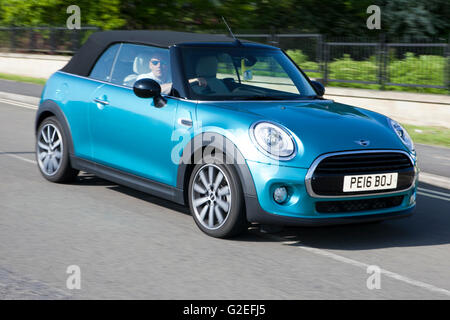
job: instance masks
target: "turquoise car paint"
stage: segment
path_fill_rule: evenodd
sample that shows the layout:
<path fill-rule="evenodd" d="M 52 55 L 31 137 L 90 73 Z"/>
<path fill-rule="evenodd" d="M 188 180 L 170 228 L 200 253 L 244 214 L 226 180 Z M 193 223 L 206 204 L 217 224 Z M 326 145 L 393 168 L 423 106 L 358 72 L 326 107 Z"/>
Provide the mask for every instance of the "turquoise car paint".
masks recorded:
<path fill-rule="evenodd" d="M 291 102 L 286 101 L 260 102 L 242 102 L 237 106 L 238 102 L 217 102 L 213 104 L 199 104 L 199 109 L 204 110 L 203 125 L 209 125 L 204 120 L 213 117 L 217 127 L 231 129 L 235 128 L 250 127 L 255 121 L 266 120 L 281 124 L 293 134 L 298 150 L 297 156 L 293 159 L 286 162 L 274 160 L 258 151 L 249 138 L 248 131 L 235 140 L 231 134 L 229 138 L 234 141 L 247 159 L 260 162 L 285 165 L 303 168 L 308 168 L 315 159 L 322 154 L 336 151 L 381 149 L 408 150 L 389 127 L 385 116 L 367 110 L 346 105 L 327 100 L 319 101 Z M 235 112 L 240 112 L 245 123 L 237 127 L 236 123 L 241 120 L 235 118 Z M 364 147 L 354 142 L 362 139 L 370 140 L 370 146 Z M 212 115 L 221 113 L 220 119 Z"/>
<path fill-rule="evenodd" d="M 112 85 L 106 84 L 96 90 L 95 97 L 108 103 L 107 105 L 98 103 L 90 109 L 89 117 L 93 151 L 93 160 L 102 164 L 156 181 L 173 185 L 176 177 L 176 164 L 169 161 L 173 143 L 171 139 L 174 125 L 178 101 L 169 99 L 165 108 L 155 108 L 152 99 L 144 99 L 136 97 L 131 89 Z"/>
<path fill-rule="evenodd" d="M 388 125 L 386 117 L 377 113 L 327 100 L 312 101 L 215 102 L 184 101 L 180 99 L 169 99 L 165 108 L 155 108 L 151 99 L 142 99 L 135 96 L 131 89 L 107 84 L 86 78 L 72 76 L 58 71 L 47 82 L 41 100 L 50 99 L 58 103 L 68 119 L 74 143 L 75 155 L 121 170 L 175 187 L 177 170 L 180 157 L 187 143 L 197 135 L 206 132 L 221 134 L 232 142 L 244 156 L 253 178 L 258 200 L 263 210 L 276 215 L 303 218 L 339 217 L 389 212 L 411 208 L 405 199 L 400 207 L 371 211 L 324 215 L 315 211 L 315 202 L 340 200 L 344 198 L 316 199 L 307 194 L 305 186 L 306 173 L 311 164 L 319 155 L 335 151 L 388 149 L 408 151 Z M 268 120 L 284 125 L 293 135 L 297 148 L 297 156 L 290 161 L 277 161 L 261 153 L 250 139 L 249 128 L 255 121 Z M 273 188 L 279 185 L 289 186 L 289 202 L 281 206 L 272 199 Z M 370 147 L 364 147 L 353 142 L 362 138 L 370 140 Z M 177 119 L 190 119 L 193 123 L 192 128 L 181 124 Z M 109 105 L 101 105 L 92 101 L 96 98 L 107 101 Z M 371 195 L 357 199 L 368 199 L 381 196 Z M 397 194 L 408 196 L 412 189 Z M 78 92 L 85 92 L 85 98 Z"/>
<path fill-rule="evenodd" d="M 318 213 L 315 208 L 316 201 L 336 201 L 343 200 L 343 197 L 328 198 L 324 199 L 311 197 L 306 191 L 305 180 L 307 169 L 273 165 L 247 160 L 256 188 L 258 201 L 262 209 L 267 212 L 275 215 L 298 218 L 337 218 L 347 216 L 369 215 L 410 209 L 416 205 L 409 203 L 409 197 L 414 193 L 417 186 L 417 180 L 414 187 L 406 191 L 394 193 L 394 195 L 403 195 L 404 198 L 400 206 L 394 208 L 356 212 L 342 214 Z M 279 186 L 288 186 L 289 200 L 284 204 L 279 204 L 274 201 L 273 196 L 273 190 Z M 358 197 L 358 199 L 371 199 L 392 196 L 393 194 L 387 195 L 374 195 Z"/>
<path fill-rule="evenodd" d="M 154 99 L 138 98 L 131 87 L 60 71 L 52 75 L 44 88 L 40 102 L 52 101 L 59 107 L 65 116 L 73 141 L 74 156 L 113 169 L 173 188 L 177 188 L 182 194 L 179 175 L 182 155 L 188 153 L 187 147 L 196 137 L 210 133 L 216 139 L 223 137 L 241 153 L 250 178 L 240 183 L 254 186 L 255 194 L 243 196 L 255 198 L 263 211 L 277 217 L 313 219 L 326 219 L 400 212 L 414 207 L 415 203 L 409 200 L 417 189 L 417 178 L 409 189 L 397 192 L 365 194 L 354 197 L 339 196 L 323 198 L 310 196 L 305 185 L 305 178 L 314 161 L 320 156 L 333 152 L 371 150 L 388 150 L 406 152 L 412 159 L 412 166 L 416 166 L 415 153 L 406 147 L 389 125 L 388 118 L 375 112 L 308 95 L 299 99 L 253 101 L 237 100 L 197 100 L 178 95 L 164 96 L 166 103 L 162 108 L 155 107 Z M 260 151 L 251 137 L 250 127 L 258 121 L 269 121 L 285 128 L 292 136 L 295 146 L 295 156 L 288 160 L 277 160 Z M 320 213 L 316 211 L 316 202 L 382 198 L 399 195 L 404 197 L 401 204 L 390 208 L 342 213 Z M 282 185 L 288 189 L 288 200 L 282 204 L 277 204 L 273 198 L 274 189 Z M 358 144 L 359 140 L 368 140 L 369 144 L 365 146 Z M 172 74 L 175 84 L 181 80 Z M 180 93 L 189 91 L 185 88 L 179 87 Z M 187 175 L 182 177 L 185 181 L 191 178 Z M 127 61 L 134 69 L 134 63 Z"/>
<path fill-rule="evenodd" d="M 93 160 L 92 153 L 92 141 L 90 131 L 90 120 L 89 113 L 95 105 L 93 102 L 94 95 L 97 89 L 103 86 L 103 84 L 91 79 L 78 77 L 59 72 L 55 72 L 47 82 L 42 94 L 41 103 L 45 100 L 51 100 L 58 104 L 58 105 L 66 116 L 71 133 L 75 151 L 75 155 L 89 160 Z"/>

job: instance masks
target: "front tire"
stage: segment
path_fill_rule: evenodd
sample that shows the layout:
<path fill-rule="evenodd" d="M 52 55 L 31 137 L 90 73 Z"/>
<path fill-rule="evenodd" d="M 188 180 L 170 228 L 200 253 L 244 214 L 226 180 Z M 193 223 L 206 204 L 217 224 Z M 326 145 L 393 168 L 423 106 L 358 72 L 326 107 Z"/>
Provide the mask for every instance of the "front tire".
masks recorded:
<path fill-rule="evenodd" d="M 191 175 L 188 190 L 189 206 L 195 222 L 200 229 L 209 236 L 220 238 L 227 238 L 238 235 L 246 230 L 248 224 L 245 217 L 243 193 L 241 183 L 234 167 L 223 163 L 222 159 L 213 156 L 203 160 L 202 164 L 197 164 L 194 168 Z"/>
<path fill-rule="evenodd" d="M 62 128 L 62 127 L 56 117 L 45 118 L 39 126 L 36 137 L 36 158 L 39 169 L 44 178 L 52 182 L 56 182 L 60 183 L 73 181 L 76 177 L 79 171 L 72 168 L 70 164 L 67 139 Z"/>

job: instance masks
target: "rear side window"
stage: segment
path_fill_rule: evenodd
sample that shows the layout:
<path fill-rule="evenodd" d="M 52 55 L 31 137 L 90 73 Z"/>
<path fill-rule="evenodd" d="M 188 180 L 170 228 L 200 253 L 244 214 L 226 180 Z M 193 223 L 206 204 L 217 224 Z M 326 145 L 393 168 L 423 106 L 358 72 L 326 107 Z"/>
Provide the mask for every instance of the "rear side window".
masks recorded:
<path fill-rule="evenodd" d="M 95 65 L 90 74 L 90 77 L 97 80 L 110 81 L 110 77 L 112 68 L 118 51 L 120 47 L 120 44 L 114 44 L 107 49 L 97 61 Z"/>

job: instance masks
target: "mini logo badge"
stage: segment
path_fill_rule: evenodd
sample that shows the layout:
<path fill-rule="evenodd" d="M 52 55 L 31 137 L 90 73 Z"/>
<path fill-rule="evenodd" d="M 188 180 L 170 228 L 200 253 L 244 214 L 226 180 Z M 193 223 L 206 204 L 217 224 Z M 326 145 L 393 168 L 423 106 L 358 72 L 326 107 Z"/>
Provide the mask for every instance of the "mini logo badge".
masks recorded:
<path fill-rule="evenodd" d="M 367 146 L 371 143 L 370 142 L 369 140 L 365 140 L 361 139 L 362 140 L 353 141 L 356 143 L 362 146 Z"/>

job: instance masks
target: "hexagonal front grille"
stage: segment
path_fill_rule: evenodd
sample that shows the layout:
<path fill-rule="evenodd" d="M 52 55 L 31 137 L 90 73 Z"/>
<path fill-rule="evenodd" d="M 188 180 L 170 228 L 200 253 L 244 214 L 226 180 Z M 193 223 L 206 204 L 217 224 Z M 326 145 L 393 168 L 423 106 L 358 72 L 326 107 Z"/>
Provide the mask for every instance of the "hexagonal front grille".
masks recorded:
<path fill-rule="evenodd" d="M 343 186 L 344 176 L 349 175 L 360 175 L 398 172 L 398 181 L 396 189 L 388 190 L 388 192 L 394 192 L 408 189 L 414 183 L 415 171 L 413 164 L 410 159 L 406 154 L 399 152 L 379 152 L 364 152 L 346 153 L 328 156 L 324 158 L 318 163 L 313 172 L 310 181 L 311 190 L 318 196 L 345 196 L 371 194 L 386 192 L 378 190 L 361 192 L 343 192 Z"/>
<path fill-rule="evenodd" d="M 351 175 L 369 173 L 379 173 L 400 171 L 412 167 L 410 159 L 404 153 L 388 152 L 382 152 L 378 153 L 361 153 L 337 155 L 328 157 L 322 160 L 316 168 L 315 174 L 336 174 Z"/>

